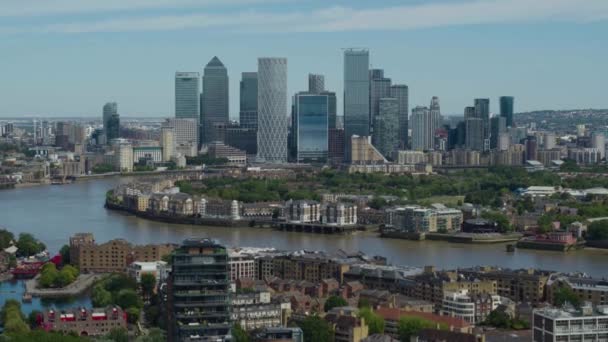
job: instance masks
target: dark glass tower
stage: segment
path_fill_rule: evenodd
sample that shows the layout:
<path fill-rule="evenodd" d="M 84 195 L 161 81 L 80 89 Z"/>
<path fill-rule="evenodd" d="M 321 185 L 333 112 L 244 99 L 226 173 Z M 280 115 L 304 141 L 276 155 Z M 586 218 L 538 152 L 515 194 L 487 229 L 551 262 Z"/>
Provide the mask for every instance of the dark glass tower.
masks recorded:
<path fill-rule="evenodd" d="M 202 143 L 207 143 L 213 141 L 218 140 L 217 127 L 227 124 L 229 120 L 229 81 L 226 68 L 218 57 L 213 57 L 209 63 L 205 67 L 202 81 L 203 87 L 203 97 L 201 113 L 201 121 L 203 129 Z"/>
<path fill-rule="evenodd" d="M 505 118 L 507 127 L 513 127 L 514 102 L 514 97 L 510 96 L 503 96 L 499 98 L 500 106 L 500 116 Z"/>
<path fill-rule="evenodd" d="M 169 331 L 169 337 L 171 341 L 226 341 L 230 339 L 230 303 L 229 288 L 230 284 L 228 255 L 225 247 L 210 239 L 188 239 L 172 254 L 172 269 L 168 284 L 167 294 Z"/>
<path fill-rule="evenodd" d="M 107 123 L 107 127 L 104 127 L 104 128 L 106 132 L 106 139 L 108 143 L 113 139 L 116 139 L 120 137 L 120 121 L 119 114 L 115 113 L 110 116 L 110 117 Z"/>
<path fill-rule="evenodd" d="M 241 81 L 240 82 L 240 104 L 239 121 L 240 127 L 244 128 L 257 129 L 258 121 L 257 115 L 258 103 L 258 77 L 257 72 L 243 72 Z"/>

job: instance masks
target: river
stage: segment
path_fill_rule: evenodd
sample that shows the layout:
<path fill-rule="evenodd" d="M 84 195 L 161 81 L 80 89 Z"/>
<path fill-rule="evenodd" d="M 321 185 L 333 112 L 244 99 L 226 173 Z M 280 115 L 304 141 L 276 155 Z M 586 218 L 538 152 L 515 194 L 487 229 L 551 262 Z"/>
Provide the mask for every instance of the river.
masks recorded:
<path fill-rule="evenodd" d="M 608 277 L 608 250 L 597 250 L 587 249 L 568 253 L 519 249 L 513 253 L 507 253 L 504 245 L 476 245 L 429 241 L 420 242 L 391 239 L 381 239 L 372 233 L 359 233 L 347 236 L 292 233 L 255 228 L 223 228 L 167 224 L 145 220 L 126 214 L 104 210 L 103 205 L 106 191 L 120 182 L 125 182 L 129 179 L 116 177 L 78 182 L 70 185 L 21 188 L 0 191 L 0 225 L 15 233 L 30 232 L 47 244 L 51 253 L 55 253 L 62 245 L 67 244 L 69 236 L 78 232 L 93 232 L 97 242 L 103 242 L 116 238 L 123 238 L 135 244 L 151 243 L 178 242 L 188 237 L 212 237 L 229 246 L 273 247 L 286 250 L 309 249 L 323 250 L 331 252 L 340 249 L 348 251 L 362 251 L 369 254 L 386 256 L 391 263 L 415 266 L 434 265 L 440 268 L 449 268 L 482 265 L 492 265 L 514 268 L 527 268 L 532 267 L 560 271 L 582 271 L 598 277 Z"/>

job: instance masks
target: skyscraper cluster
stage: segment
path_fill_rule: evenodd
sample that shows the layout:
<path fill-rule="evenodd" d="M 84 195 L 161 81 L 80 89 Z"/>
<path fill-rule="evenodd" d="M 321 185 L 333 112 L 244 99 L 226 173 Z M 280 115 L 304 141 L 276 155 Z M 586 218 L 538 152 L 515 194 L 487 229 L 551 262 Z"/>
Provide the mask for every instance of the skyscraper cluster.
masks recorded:
<path fill-rule="evenodd" d="M 454 127 L 444 126 L 439 97 L 431 97 L 429 106 L 415 106 L 409 118 L 409 87 L 404 84 L 395 84 L 382 68 L 370 68 L 370 52 L 366 49 L 351 48 L 344 51 L 344 70 L 343 116 L 337 116 L 337 97 L 335 92 L 327 90 L 324 75 L 312 73 L 308 75 L 308 89 L 295 93 L 288 105 L 287 82 L 287 58 L 258 58 L 258 71 L 241 73 L 238 124 L 229 120 L 229 81 L 226 67 L 218 57 L 213 57 L 204 68 L 202 78 L 198 72 L 177 72 L 175 76 L 175 117 L 168 125 L 175 127 L 196 127 L 196 142 L 191 141 L 194 132 L 173 132 L 174 148 L 178 150 L 180 145 L 192 143 L 199 149 L 218 141 L 242 150 L 260 162 L 271 163 L 302 162 L 350 162 L 352 136 L 365 137 L 387 160 L 392 160 L 397 150 L 442 151 L 454 148 L 482 151 L 499 148 L 504 144 L 508 128 L 514 125 L 513 116 L 514 98 L 507 96 L 500 97 L 500 116 L 490 117 L 490 100 L 486 98 L 475 99 L 473 105 L 465 108 L 464 119 Z M 178 122 L 181 120 L 196 120 L 187 124 Z"/>

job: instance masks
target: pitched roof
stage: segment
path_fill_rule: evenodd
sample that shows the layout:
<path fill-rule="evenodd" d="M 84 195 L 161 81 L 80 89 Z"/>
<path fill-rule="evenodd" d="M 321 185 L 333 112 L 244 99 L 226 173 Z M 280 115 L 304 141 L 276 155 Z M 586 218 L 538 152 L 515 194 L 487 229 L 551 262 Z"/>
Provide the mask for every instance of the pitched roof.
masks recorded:
<path fill-rule="evenodd" d="M 402 317 L 417 317 L 440 324 L 446 324 L 451 327 L 459 328 L 459 329 L 471 326 L 470 324 L 463 320 L 458 318 L 447 316 L 441 316 L 430 313 L 412 311 L 408 311 L 402 310 L 395 308 L 390 308 L 382 307 L 378 309 L 375 312 L 386 320 L 398 321 Z"/>
<path fill-rule="evenodd" d="M 223 63 L 220 60 L 217 56 L 214 56 L 208 63 L 206 66 L 207 67 L 224 67 Z"/>

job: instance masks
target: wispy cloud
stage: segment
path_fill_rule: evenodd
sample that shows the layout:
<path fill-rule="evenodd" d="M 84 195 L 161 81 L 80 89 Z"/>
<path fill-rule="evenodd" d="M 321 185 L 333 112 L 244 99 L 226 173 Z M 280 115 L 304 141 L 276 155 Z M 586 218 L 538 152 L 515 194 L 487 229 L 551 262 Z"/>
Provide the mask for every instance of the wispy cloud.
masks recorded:
<path fill-rule="evenodd" d="M 286 0 L 0 0 L 0 17 L 44 16 L 87 13 L 101 13 L 106 12 L 139 10 L 154 9 L 217 7 L 224 6 L 283 2 Z"/>
<path fill-rule="evenodd" d="M 331 7 L 308 11 L 262 11 L 256 10 L 213 13 L 199 13 L 180 15 L 148 16 L 146 17 L 132 16 L 85 22 L 58 23 L 37 27 L 17 28 L 11 27 L 0 29 L 3 33 L 24 32 L 77 33 L 98 32 L 163 31 L 194 29 L 223 29 L 245 31 L 284 32 L 326 32 L 372 30 L 402 30 L 448 26 L 483 24 L 547 21 L 578 22 L 588 22 L 608 19 L 608 0 L 471 0 L 463 2 L 437 3 L 369 9 L 362 9 L 343 7 Z M 170 0 L 145 0 L 123 1 L 132 4 L 152 3 L 159 7 Z M 107 4 L 105 8 L 122 6 L 118 0 L 107 0 L 111 5 Z M 186 4 L 194 1 L 188 0 L 172 0 Z M 256 0 L 222 0 L 234 2 Z M 67 3 L 75 3 L 76 1 L 62 0 Z M 198 0 L 203 3 L 212 1 Z"/>

